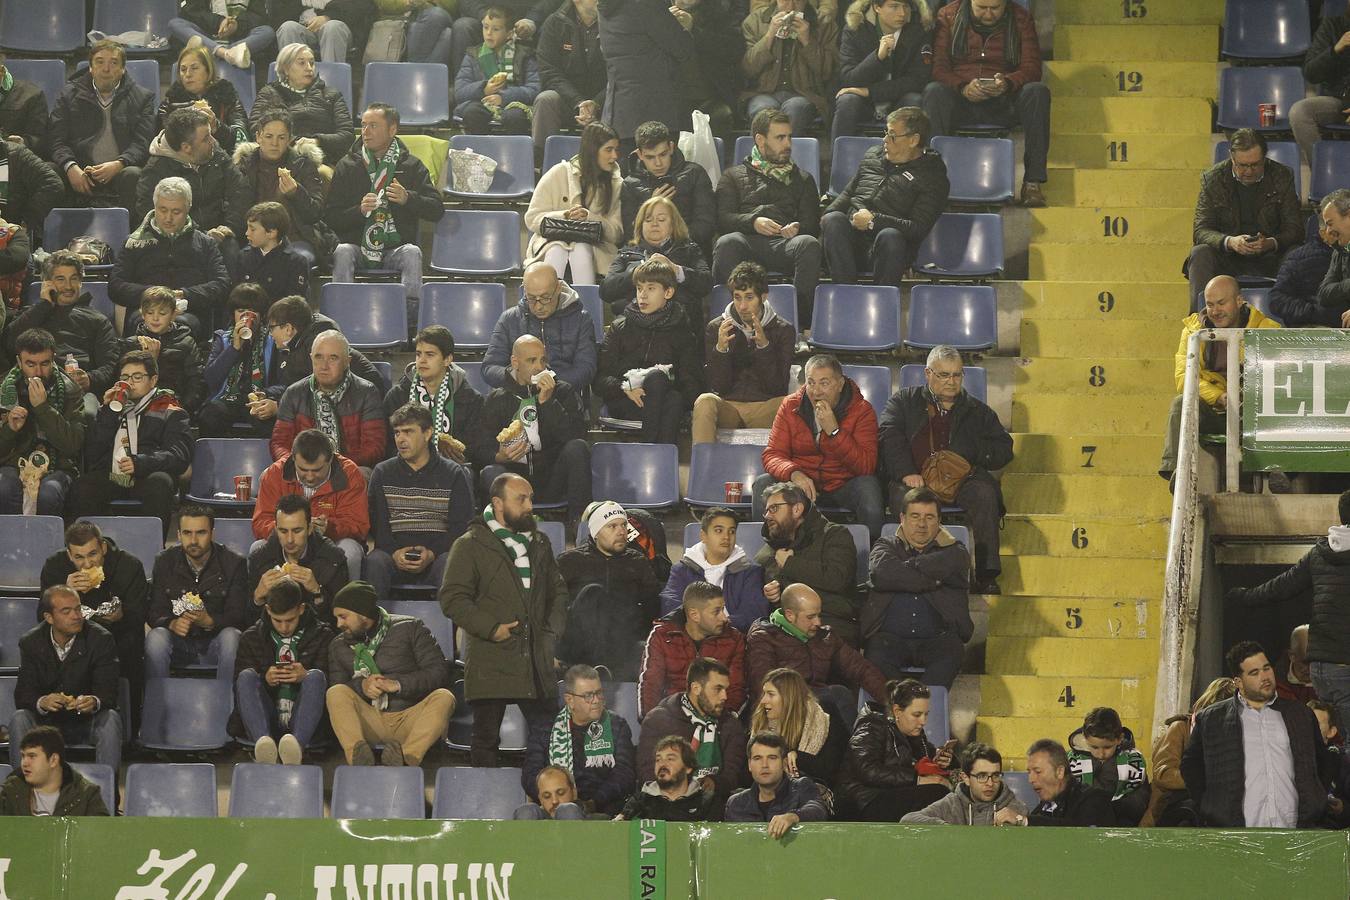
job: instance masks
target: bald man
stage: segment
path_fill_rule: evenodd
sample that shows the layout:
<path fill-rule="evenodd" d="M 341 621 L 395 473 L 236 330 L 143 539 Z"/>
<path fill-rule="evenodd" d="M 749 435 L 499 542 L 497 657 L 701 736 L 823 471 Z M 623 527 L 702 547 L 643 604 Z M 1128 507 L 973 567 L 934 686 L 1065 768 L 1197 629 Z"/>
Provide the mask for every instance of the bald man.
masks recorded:
<path fill-rule="evenodd" d="M 1174 478 L 1179 443 L 1186 362 L 1190 335 L 1202 329 L 1215 328 L 1279 328 L 1279 324 L 1245 302 L 1237 281 L 1233 276 L 1221 275 L 1211 279 L 1204 288 L 1204 312 L 1193 313 L 1184 319 L 1180 341 L 1175 359 L 1175 379 L 1177 391 L 1169 414 L 1168 429 L 1158 475 L 1171 483 Z M 1199 425 L 1201 434 L 1219 434 L 1225 432 L 1228 379 L 1226 369 L 1226 351 L 1224 343 L 1202 345 L 1199 380 Z M 1287 486 L 1287 477 L 1272 477 L 1272 490 Z"/>
<path fill-rule="evenodd" d="M 569 523 L 575 523 L 591 500 L 590 446 L 585 442 L 586 418 L 579 391 L 553 370 L 544 341 L 527 333 L 514 339 L 504 381 L 489 394 L 484 403 L 480 426 L 497 440 L 480 442 L 474 462 L 479 467 L 481 495 L 486 495 L 495 476 L 508 471 L 527 477 L 535 489 L 535 502 L 549 503 L 566 502 Z"/>
<path fill-rule="evenodd" d="M 541 339 L 546 346 L 551 366 L 559 378 L 579 393 L 587 391 L 595 376 L 597 364 L 596 323 L 584 308 L 576 291 L 558 278 L 554 269 L 544 261 L 526 267 L 522 287 L 522 297 L 516 306 L 503 313 L 496 324 L 483 360 L 482 373 L 485 380 L 494 387 L 509 386 L 512 351 L 516 340 L 523 335 L 532 335 Z"/>
<path fill-rule="evenodd" d="M 375 385 L 351 372 L 351 348 L 347 339 L 339 330 L 331 329 L 316 335 L 310 350 L 311 376 L 291 384 L 281 396 L 270 444 L 273 460 L 279 460 L 289 455 L 296 434 L 307 429 L 317 428 L 327 434 L 338 452 L 362 467 L 367 478 L 371 469 L 386 457 L 386 435 L 388 427 L 383 410 L 382 393 Z M 320 403 L 332 410 L 330 415 L 325 415 Z"/>

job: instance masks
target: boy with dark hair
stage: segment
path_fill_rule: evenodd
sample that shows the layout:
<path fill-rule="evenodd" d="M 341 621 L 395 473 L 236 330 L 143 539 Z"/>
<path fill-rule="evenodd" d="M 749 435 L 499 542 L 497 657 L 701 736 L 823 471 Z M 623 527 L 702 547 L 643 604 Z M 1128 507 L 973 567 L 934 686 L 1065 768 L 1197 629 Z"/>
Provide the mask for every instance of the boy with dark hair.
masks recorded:
<path fill-rule="evenodd" d="M 110 815 L 98 786 L 88 780 L 65 761 L 66 745 L 60 730 L 51 726 L 40 726 L 28 732 L 18 744 L 20 763 L 0 787 L 0 816 L 55 816 Z"/>
<path fill-rule="evenodd" d="M 459 101 L 454 114 L 461 118 L 464 133 L 485 134 L 494 131 L 494 122 L 503 134 L 530 134 L 533 103 L 540 90 L 539 72 L 532 48 L 516 40 L 511 21 L 503 10 L 494 6 L 482 12 L 482 44 L 468 49 L 455 77 L 454 96 Z"/>
<path fill-rule="evenodd" d="M 197 418 L 201 435 L 207 437 L 238 436 L 232 427 L 237 423 L 248 423 L 251 437 L 269 437 L 275 422 L 277 404 L 288 383 L 283 380 L 279 353 L 268 329 L 263 323 L 269 302 L 262 287 L 251 281 L 234 286 L 225 305 L 232 325 L 214 333 L 209 357 L 204 372 L 207 392 L 210 398 L 202 407 Z"/>
<path fill-rule="evenodd" d="M 306 257 L 292 247 L 288 239 L 291 228 L 290 216 L 285 206 L 279 202 L 269 201 L 253 205 L 246 214 L 245 236 L 248 246 L 239 254 L 239 281 L 253 282 L 262 286 L 270 303 L 289 295 L 308 296 L 310 262 Z"/>
<path fill-rule="evenodd" d="M 132 334 L 121 340 L 122 353 L 143 350 L 156 357 L 159 370 L 159 384 L 162 389 L 172 390 L 182 406 L 190 413 L 194 412 L 206 398 L 203 365 L 196 343 L 189 328 L 177 320 L 178 313 L 174 291 L 164 287 L 150 287 L 143 292 L 140 303 L 140 317 Z"/>
<path fill-rule="evenodd" d="M 478 425 L 484 406 L 484 398 L 469 384 L 466 373 L 454 363 L 455 343 L 451 331 L 440 325 L 431 325 L 420 330 L 414 338 L 415 359 L 408 366 L 402 378 L 384 397 L 384 411 L 389 417 L 409 402 L 431 411 L 433 431 L 433 449 L 445 458 L 464 465 L 472 458 L 482 459 L 495 453 L 491 431 Z"/>
<path fill-rule="evenodd" d="M 631 239 L 637 211 L 643 203 L 659 192 L 670 197 L 686 223 L 690 238 L 701 247 L 706 257 L 711 251 L 716 234 L 716 201 L 710 177 L 703 167 L 686 159 L 676 145 L 676 138 L 662 121 L 648 121 L 639 126 L 634 137 L 636 148 L 630 159 L 630 174 L 624 179 L 621 197 L 622 217 L 626 240 Z"/>
<path fill-rule="evenodd" d="M 973 742 L 961 755 L 959 776 L 960 782 L 953 792 L 922 809 L 905 814 L 900 821 L 907 824 L 1006 825 L 1021 825 L 1026 823 L 1027 807 L 1004 782 L 1001 753 L 988 744 Z"/>
<path fill-rule="evenodd" d="M 1086 714 L 1083 726 L 1068 736 L 1070 771 L 1084 786 L 1097 788 L 1110 794 L 1117 825 L 1136 827 L 1147 808 L 1151 792 L 1143 755 L 1135 746 L 1132 732 L 1124 726 L 1116 710 L 1108 707 L 1096 707 Z"/>

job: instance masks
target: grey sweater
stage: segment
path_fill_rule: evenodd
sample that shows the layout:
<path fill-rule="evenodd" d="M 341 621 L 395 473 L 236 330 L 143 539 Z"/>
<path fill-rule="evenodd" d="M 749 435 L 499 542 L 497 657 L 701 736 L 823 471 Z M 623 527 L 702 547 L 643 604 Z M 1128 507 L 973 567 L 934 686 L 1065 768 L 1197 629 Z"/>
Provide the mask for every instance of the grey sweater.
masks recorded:
<path fill-rule="evenodd" d="M 1017 798 L 1006 784 L 1002 785 L 999 793 L 992 802 L 975 801 L 970 797 L 968 787 L 963 784 L 950 794 L 920 810 L 906 814 L 900 821 L 904 824 L 992 825 L 995 812 L 1000 809 L 1010 808 L 1019 815 L 1027 815 L 1025 804 Z"/>

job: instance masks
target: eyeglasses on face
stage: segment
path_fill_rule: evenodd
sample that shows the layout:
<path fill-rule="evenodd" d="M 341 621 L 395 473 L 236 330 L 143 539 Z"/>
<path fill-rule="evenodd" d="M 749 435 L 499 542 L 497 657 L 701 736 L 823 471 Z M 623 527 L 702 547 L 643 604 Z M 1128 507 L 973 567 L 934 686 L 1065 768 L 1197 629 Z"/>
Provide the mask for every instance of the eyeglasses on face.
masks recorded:
<path fill-rule="evenodd" d="M 991 782 L 1001 782 L 1003 778 L 1003 773 L 999 772 L 983 772 L 969 774 L 968 777 L 973 781 L 980 784 L 986 784 Z"/>
<path fill-rule="evenodd" d="M 939 372 L 929 368 L 925 370 L 938 380 L 942 382 L 958 381 L 964 378 L 964 374 L 963 369 L 955 372 Z"/>
<path fill-rule="evenodd" d="M 126 374 L 119 375 L 120 380 L 130 383 L 135 384 L 143 382 L 147 380 L 151 377 L 149 374 L 142 372 Z"/>
<path fill-rule="evenodd" d="M 897 133 L 887 129 L 884 136 L 887 140 L 897 141 L 904 137 L 910 136 L 917 133 L 909 131 Z"/>
<path fill-rule="evenodd" d="M 588 703 L 593 703 L 603 700 L 606 692 L 602 689 L 583 693 L 577 693 L 569 691 L 565 692 L 567 695 L 578 698 Z"/>

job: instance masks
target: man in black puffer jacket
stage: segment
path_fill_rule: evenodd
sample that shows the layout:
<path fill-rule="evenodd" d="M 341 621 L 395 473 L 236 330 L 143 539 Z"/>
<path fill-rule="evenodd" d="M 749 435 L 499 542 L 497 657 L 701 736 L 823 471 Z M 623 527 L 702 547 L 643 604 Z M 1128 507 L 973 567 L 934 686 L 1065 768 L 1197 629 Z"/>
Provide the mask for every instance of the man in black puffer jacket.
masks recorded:
<path fill-rule="evenodd" d="M 0 93 L 0 140 L 9 140 L 20 144 L 36 154 L 42 154 L 49 125 L 49 112 L 48 101 L 42 88 L 33 82 L 14 76 L 10 89 Z M 0 51 L 0 70 L 12 75 L 4 66 L 5 54 Z"/>
<path fill-rule="evenodd" d="M 928 3 L 922 0 L 854 0 L 846 10 L 844 28 L 840 34 L 839 63 L 840 89 L 836 96 L 836 109 L 832 125 L 832 138 L 858 134 L 862 124 L 876 122 L 878 110 L 884 113 L 903 106 L 919 106 L 924 88 L 931 80 L 933 15 Z"/>
<path fill-rule="evenodd" d="M 917 107 L 902 107 L 887 115 L 887 136 L 882 146 L 868 149 L 849 184 L 827 209 L 820 225 L 832 279 L 838 283 L 857 283 L 859 262 L 871 262 L 875 283 L 899 286 L 904 273 L 913 263 L 920 245 L 946 207 L 950 187 L 946 166 L 939 153 L 927 148 L 929 129 L 927 116 Z"/>
<path fill-rule="evenodd" d="M 641 205 L 659 191 L 670 197 L 684 219 L 691 239 L 700 246 L 705 254 L 711 251 L 717 225 L 717 206 L 711 180 L 702 166 L 688 161 L 676 146 L 675 138 L 663 122 L 644 122 L 635 133 L 636 150 L 630 160 L 630 173 L 624 180 L 621 198 L 625 239 L 632 239 L 635 218 Z"/>
<path fill-rule="evenodd" d="M 598 16 L 594 0 L 565 0 L 548 17 L 540 28 L 536 53 L 539 69 L 541 89 L 533 104 L 532 133 L 537 165 L 542 162 L 544 146 L 548 137 L 574 125 L 600 119 L 607 83 L 606 64 L 599 45 Z"/>
<path fill-rule="evenodd" d="M 0 216 L 9 222 L 22 225 L 27 228 L 34 243 L 40 242 L 46 216 L 55 207 L 64 203 L 64 193 L 62 181 L 53 168 L 25 146 L 4 140 L 0 134 L 0 163 L 9 166 L 8 196 L 0 197 Z M 62 248 L 47 248 L 51 253 Z"/>
<path fill-rule="evenodd" d="M 1305 230 L 1306 240 L 1289 251 L 1282 262 L 1268 296 L 1269 311 L 1286 327 L 1314 326 L 1341 327 L 1341 312 L 1335 309 L 1319 305 L 1317 301 L 1318 290 L 1328 270 L 1333 254 L 1334 239 L 1317 214 L 1310 216 Z"/>

